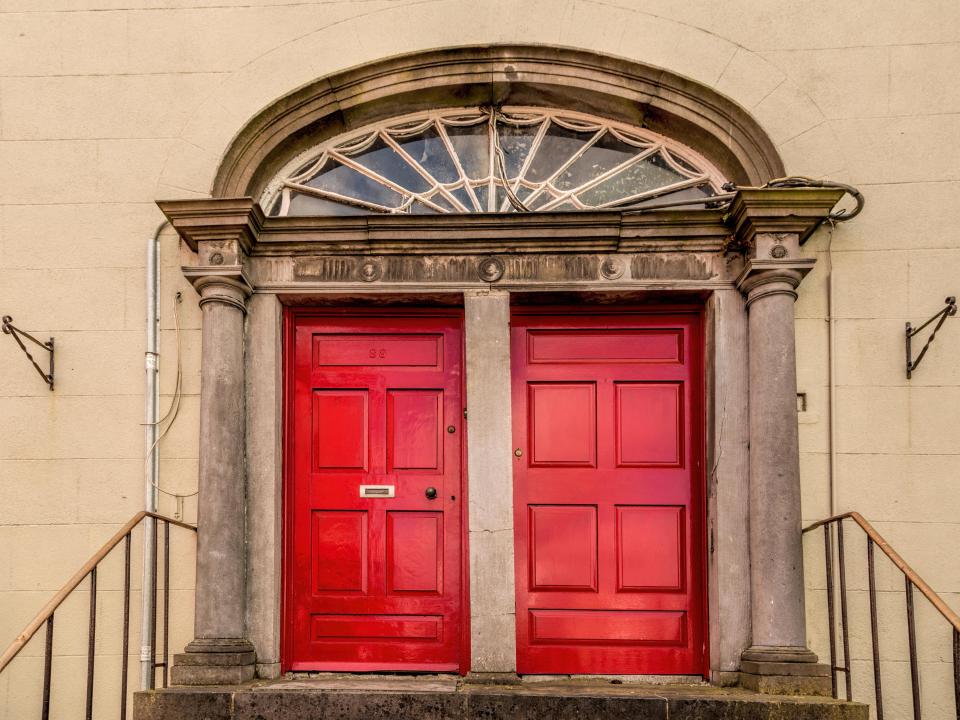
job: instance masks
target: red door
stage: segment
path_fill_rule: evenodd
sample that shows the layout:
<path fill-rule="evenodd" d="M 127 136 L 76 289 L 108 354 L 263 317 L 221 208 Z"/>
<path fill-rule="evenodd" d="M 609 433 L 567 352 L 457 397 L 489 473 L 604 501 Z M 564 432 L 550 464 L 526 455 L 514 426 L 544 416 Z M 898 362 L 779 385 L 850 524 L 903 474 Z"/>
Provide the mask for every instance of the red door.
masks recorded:
<path fill-rule="evenodd" d="M 691 674 L 705 673 L 700 414 L 700 327 L 698 314 L 515 314 L 512 325 L 512 346 L 518 667 L 520 673 Z"/>
<path fill-rule="evenodd" d="M 406 670 L 455 671 L 461 668 L 461 457 L 463 434 L 460 316 L 377 316 L 292 313 L 288 322 L 289 363 L 288 410 L 287 556 L 284 665 L 289 670 Z"/>

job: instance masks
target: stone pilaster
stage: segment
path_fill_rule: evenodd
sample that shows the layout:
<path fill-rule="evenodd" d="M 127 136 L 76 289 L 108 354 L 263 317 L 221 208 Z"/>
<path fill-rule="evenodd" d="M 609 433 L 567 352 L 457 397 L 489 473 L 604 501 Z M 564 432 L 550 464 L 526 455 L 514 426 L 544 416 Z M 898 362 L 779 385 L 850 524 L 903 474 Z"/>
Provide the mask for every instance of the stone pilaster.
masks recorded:
<path fill-rule="evenodd" d="M 194 638 L 174 660 L 172 683 L 180 685 L 215 685 L 243 683 L 254 678 L 256 653 L 247 636 L 246 620 L 245 475 L 245 396 L 244 323 L 251 286 L 242 269 L 251 238 L 249 214 L 223 215 L 215 217 L 171 213 L 164 207 L 174 226 L 197 253 L 198 264 L 182 268 L 200 295 L 202 322 L 198 521 Z"/>
<path fill-rule="evenodd" d="M 749 337 L 750 523 L 751 646 L 741 656 L 741 684 L 751 689 L 768 693 L 825 695 L 831 692 L 829 670 L 807 646 L 804 589 L 798 430 L 796 411 L 796 373 L 794 303 L 801 280 L 812 268 L 816 260 L 800 256 L 800 245 L 837 200 L 836 193 L 804 189 L 794 198 L 775 190 L 742 192 L 731 208 L 736 244 L 747 253 L 747 263 L 736 284 L 746 298 Z"/>

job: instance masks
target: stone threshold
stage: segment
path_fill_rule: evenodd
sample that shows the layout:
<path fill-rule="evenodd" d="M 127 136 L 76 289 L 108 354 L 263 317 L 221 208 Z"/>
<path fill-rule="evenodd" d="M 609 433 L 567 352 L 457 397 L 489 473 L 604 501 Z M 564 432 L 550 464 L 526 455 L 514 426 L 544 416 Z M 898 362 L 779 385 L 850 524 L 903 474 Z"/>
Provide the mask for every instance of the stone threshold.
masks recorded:
<path fill-rule="evenodd" d="M 134 720 L 349 720 L 599 720 L 868 720 L 867 705 L 824 698 L 764 695 L 737 688 L 720 688 L 704 684 L 665 684 L 594 679 L 515 681 L 505 685 L 471 681 L 456 676 L 350 675 L 324 675 L 315 677 L 282 679 L 229 687 L 181 687 L 135 693 Z"/>

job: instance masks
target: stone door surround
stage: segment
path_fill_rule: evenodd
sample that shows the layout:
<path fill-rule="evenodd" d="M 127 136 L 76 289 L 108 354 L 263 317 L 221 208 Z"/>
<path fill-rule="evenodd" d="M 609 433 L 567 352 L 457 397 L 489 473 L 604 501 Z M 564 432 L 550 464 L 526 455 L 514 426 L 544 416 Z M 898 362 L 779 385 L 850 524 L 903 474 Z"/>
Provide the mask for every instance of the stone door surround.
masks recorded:
<path fill-rule="evenodd" d="M 420 217 L 268 218 L 249 197 L 160 202 L 160 206 L 195 256 L 183 271 L 200 293 L 203 319 L 198 569 L 195 640 L 177 660 L 176 681 L 191 684 L 236 682 L 253 676 L 255 664 L 262 676 L 277 675 L 280 661 L 281 505 L 283 429 L 281 336 L 283 306 L 314 303 L 445 302 L 464 305 L 466 325 L 472 672 L 511 672 L 515 668 L 508 318 L 511 303 L 572 293 L 584 302 L 698 301 L 704 306 L 706 337 L 708 603 L 711 674 L 720 683 L 742 669 L 746 683 L 765 690 L 822 686 L 823 670 L 806 646 L 801 551 L 793 312 L 796 288 L 815 262 L 801 255 L 801 244 L 826 217 L 842 193 L 828 189 L 742 189 L 727 210 L 665 210 L 636 214 L 601 212 Z"/>

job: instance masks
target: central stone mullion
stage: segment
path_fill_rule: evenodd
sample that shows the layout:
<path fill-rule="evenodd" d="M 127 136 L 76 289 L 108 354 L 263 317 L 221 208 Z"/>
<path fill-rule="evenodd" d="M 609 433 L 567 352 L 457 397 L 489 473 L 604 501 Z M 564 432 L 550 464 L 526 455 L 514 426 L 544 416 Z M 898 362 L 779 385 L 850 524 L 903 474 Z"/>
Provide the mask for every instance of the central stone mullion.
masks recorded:
<path fill-rule="evenodd" d="M 467 446 L 468 463 L 471 638 L 471 667 L 473 672 L 513 672 L 516 668 L 516 634 L 514 560 L 514 517 L 511 436 L 510 293 L 503 291 L 469 291 L 464 293 L 466 350 Z"/>

